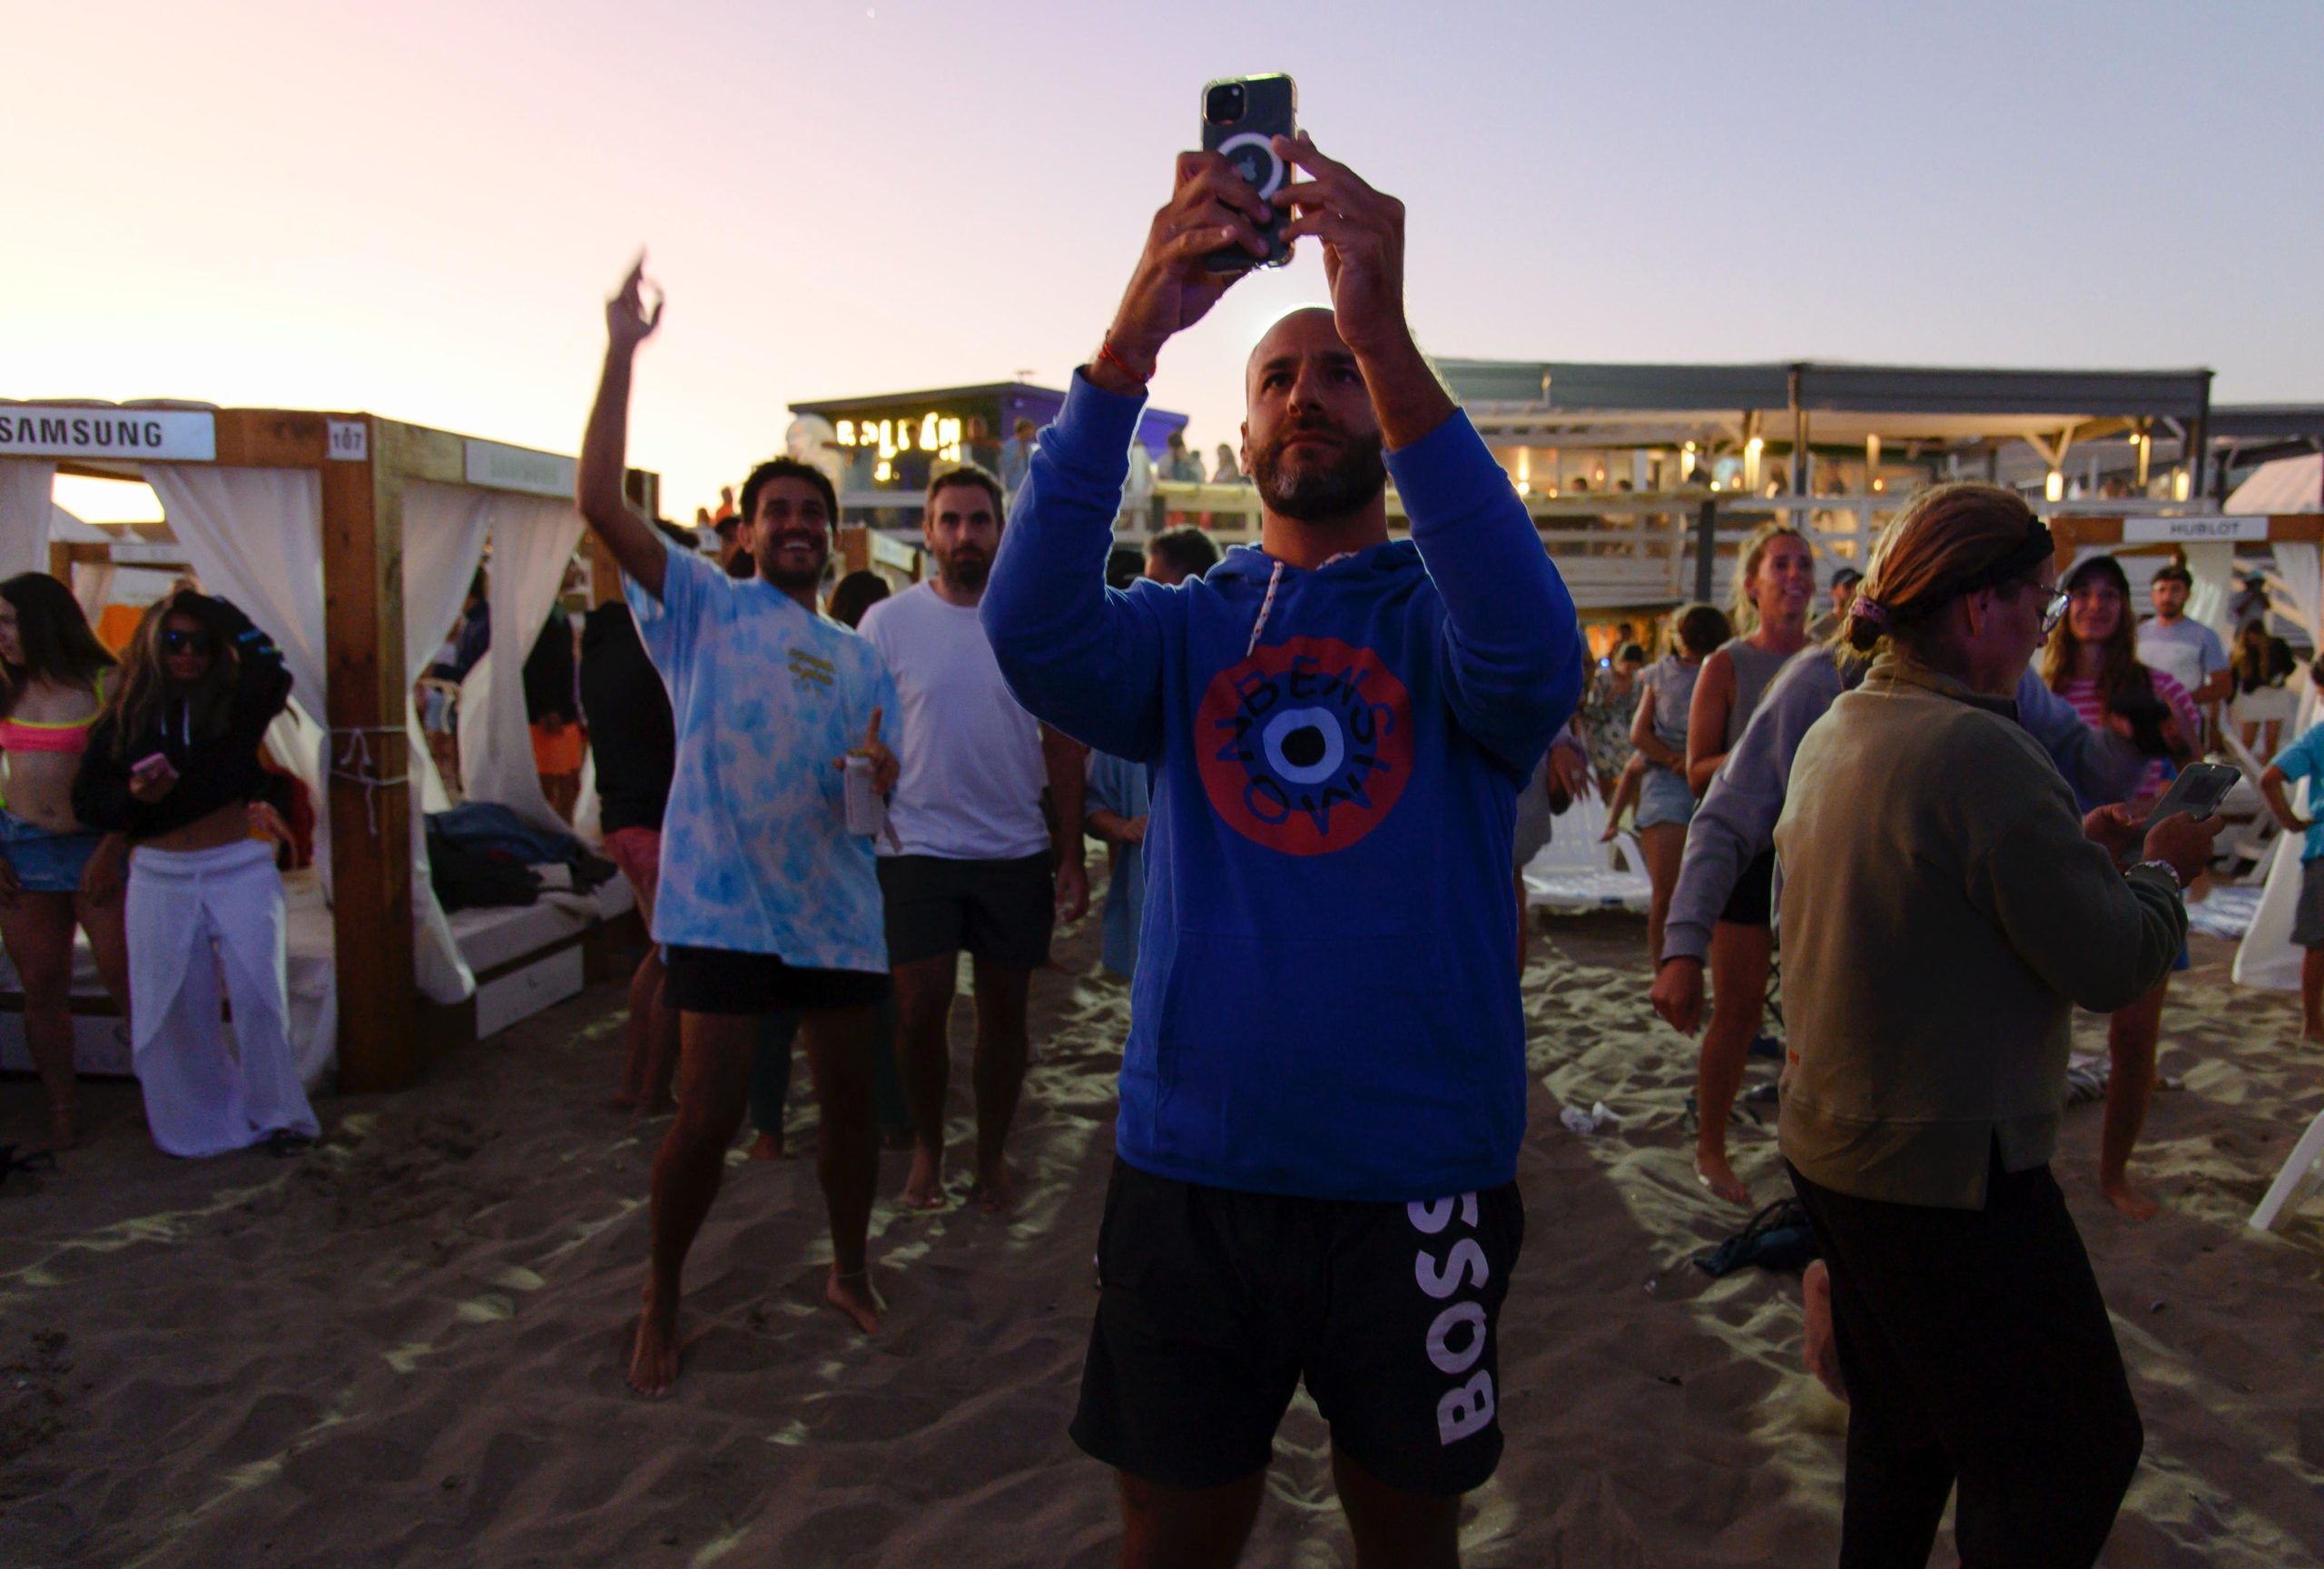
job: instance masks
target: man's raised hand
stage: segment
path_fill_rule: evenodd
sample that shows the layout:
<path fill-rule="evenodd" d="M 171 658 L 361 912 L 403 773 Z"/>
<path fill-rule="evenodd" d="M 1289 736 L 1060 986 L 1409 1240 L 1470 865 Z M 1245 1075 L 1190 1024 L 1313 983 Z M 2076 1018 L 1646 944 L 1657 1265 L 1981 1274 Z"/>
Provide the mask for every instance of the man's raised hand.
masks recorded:
<path fill-rule="evenodd" d="M 1297 138 L 1275 137 L 1275 153 L 1310 178 L 1280 188 L 1271 200 L 1294 213 L 1284 232 L 1288 240 L 1313 235 L 1324 243 L 1326 277 L 1341 337 L 1360 358 L 1376 358 L 1401 351 L 1411 340 L 1403 310 L 1404 208 L 1401 201 L 1374 190 L 1350 169 L 1322 153 L 1304 131 Z"/>
<path fill-rule="evenodd" d="M 1202 319 L 1239 274 L 1214 271 L 1203 260 L 1210 252 L 1238 245 L 1257 260 L 1268 250 L 1259 228 L 1271 215 L 1267 204 L 1226 158 L 1213 152 L 1188 152 L 1178 155 L 1173 195 L 1154 217 L 1141 255 L 1107 335 L 1107 342 L 1128 368 L 1099 362 L 1092 366 L 1092 376 L 1113 390 L 1129 391 L 1151 375 L 1162 347 L 1173 335 Z"/>
<path fill-rule="evenodd" d="M 609 345 L 618 350 L 633 350 L 657 329 L 665 304 L 659 285 L 651 283 L 645 276 L 645 255 L 642 251 L 618 292 L 606 303 L 606 311 Z M 645 294 L 650 287 L 654 296 L 650 310 L 645 306 Z"/>

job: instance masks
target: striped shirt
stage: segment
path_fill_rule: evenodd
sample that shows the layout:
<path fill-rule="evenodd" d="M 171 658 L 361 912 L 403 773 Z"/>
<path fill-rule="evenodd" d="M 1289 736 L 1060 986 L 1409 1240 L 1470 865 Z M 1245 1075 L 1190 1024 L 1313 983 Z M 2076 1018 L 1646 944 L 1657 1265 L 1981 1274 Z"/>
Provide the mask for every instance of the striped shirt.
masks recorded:
<path fill-rule="evenodd" d="M 2148 666 L 2154 691 L 2176 714 L 2182 736 L 2193 745 L 2201 734 L 2201 719 L 2190 693 L 2179 680 L 2163 671 Z M 2073 677 L 2055 688 L 2058 695 L 2072 705 L 2084 724 L 2094 729 L 2105 729 L 2105 707 L 2094 677 Z M 2133 794 L 2133 800 L 2142 800 L 2160 792 L 2168 775 L 2167 761 L 2159 757 L 2149 766 Z"/>

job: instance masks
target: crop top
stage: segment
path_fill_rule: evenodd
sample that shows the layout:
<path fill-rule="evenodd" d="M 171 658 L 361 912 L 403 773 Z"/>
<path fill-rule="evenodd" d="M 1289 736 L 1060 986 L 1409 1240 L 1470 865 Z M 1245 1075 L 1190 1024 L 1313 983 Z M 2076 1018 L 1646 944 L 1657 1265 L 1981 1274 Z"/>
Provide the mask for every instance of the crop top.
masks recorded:
<path fill-rule="evenodd" d="M 229 804 L 248 803 L 265 794 L 266 776 L 257 755 L 263 733 L 287 704 L 292 683 L 280 649 L 231 601 L 207 597 L 202 611 L 222 643 L 232 646 L 240 666 L 223 730 L 214 735 L 193 735 L 184 704 L 168 702 L 148 733 L 116 743 L 120 715 L 107 712 L 90 731 L 83 765 L 74 783 L 74 808 L 76 817 L 91 829 L 126 833 L 133 841 L 152 838 L 190 824 Z M 156 753 L 166 755 L 180 775 L 173 788 L 158 802 L 141 802 L 129 793 L 131 765 Z"/>
<path fill-rule="evenodd" d="M 100 671 L 95 680 L 96 708 L 82 719 L 54 722 L 0 718 L 0 752 L 82 754 L 85 750 L 89 733 L 102 712 L 105 696 L 103 672 Z"/>

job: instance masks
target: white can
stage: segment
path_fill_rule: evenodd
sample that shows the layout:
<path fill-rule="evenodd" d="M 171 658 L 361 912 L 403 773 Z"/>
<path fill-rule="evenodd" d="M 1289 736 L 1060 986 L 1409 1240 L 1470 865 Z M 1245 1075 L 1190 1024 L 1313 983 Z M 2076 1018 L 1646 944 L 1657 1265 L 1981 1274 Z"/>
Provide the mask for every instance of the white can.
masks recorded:
<path fill-rule="evenodd" d="M 871 837 L 877 837 L 885 830 L 887 819 L 884 799 L 872 788 L 872 760 L 867 756 L 849 755 L 844 763 L 844 822 L 848 833 Z"/>

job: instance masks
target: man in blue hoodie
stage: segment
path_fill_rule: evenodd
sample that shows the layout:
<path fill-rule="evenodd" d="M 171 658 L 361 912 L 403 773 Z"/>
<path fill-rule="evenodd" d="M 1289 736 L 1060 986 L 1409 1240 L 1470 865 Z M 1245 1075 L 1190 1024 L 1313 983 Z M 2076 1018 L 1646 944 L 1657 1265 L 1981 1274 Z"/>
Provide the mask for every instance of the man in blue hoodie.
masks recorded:
<path fill-rule="evenodd" d="M 1576 703 L 1585 661 L 1572 604 L 1510 482 L 1417 349 L 1403 311 L 1403 208 L 1299 137 L 1275 151 L 1308 177 L 1275 193 L 1291 237 L 1321 242 L 1334 309 L 1295 311 L 1268 331 L 1248 361 L 1243 459 L 1263 498 L 1262 548 L 1236 549 L 1203 578 L 1110 591 L 1103 580 L 1128 446 L 1160 349 L 1206 312 L 1233 281 L 1203 260 L 1224 246 L 1260 254 L 1265 200 L 1220 156 L 1186 153 L 1107 337 L 1039 446 L 981 608 L 1000 668 L 1026 708 L 1083 742 L 1154 768 L 1140 952 L 1099 1259 L 1101 1292 L 1073 1436 L 1121 1473 L 1128 1563 L 1233 1563 L 1255 1520 L 1275 1426 L 1303 1377 L 1333 1430 L 1334 1477 L 1365 1564 L 1453 1563 L 1459 1495 L 1487 1479 L 1499 1459 L 1494 1320 L 1522 1232 L 1514 1174 L 1527 1094 L 1510 881 L 1515 794 Z M 1389 541 L 1384 484 L 1394 474 L 1413 539 Z"/>

